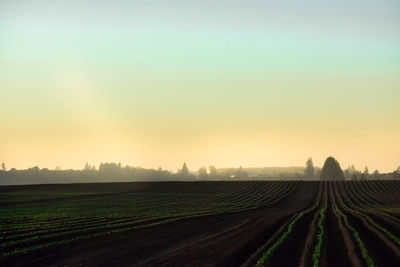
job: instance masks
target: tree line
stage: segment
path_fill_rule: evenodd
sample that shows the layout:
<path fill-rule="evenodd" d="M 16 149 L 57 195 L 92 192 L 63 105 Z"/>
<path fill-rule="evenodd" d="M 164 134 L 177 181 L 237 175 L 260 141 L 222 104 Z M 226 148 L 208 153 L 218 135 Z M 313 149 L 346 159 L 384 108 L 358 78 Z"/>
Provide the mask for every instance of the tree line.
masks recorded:
<path fill-rule="evenodd" d="M 382 174 L 376 169 L 371 175 L 367 166 L 366 165 L 363 172 L 356 169 L 354 165 L 349 166 L 348 168 L 343 171 L 338 161 L 333 157 L 328 157 L 325 162 L 321 170 L 316 173 L 313 163 L 312 158 L 309 158 L 306 162 L 306 166 L 304 172 L 305 178 L 310 179 L 318 178 L 321 180 L 353 180 L 353 181 L 373 179 L 373 180 L 382 179 L 400 179 L 400 166 L 394 171 L 390 173 Z"/>
<path fill-rule="evenodd" d="M 183 163 L 182 168 L 175 172 L 164 170 L 160 167 L 157 169 L 148 169 L 139 167 L 123 166 L 119 163 L 101 163 L 97 169 L 96 166 L 86 163 L 82 170 L 62 170 L 58 166 L 54 171 L 46 168 L 41 169 L 36 166 L 28 169 L 18 170 L 14 168 L 7 170 L 5 163 L 1 163 L 0 178 L 0 184 L 4 185 L 9 184 L 66 183 L 118 182 L 149 181 L 185 181 L 208 180 L 267 180 L 271 179 L 280 180 L 354 180 L 381 179 L 400 179 L 400 167 L 392 173 L 382 174 L 377 170 L 370 174 L 366 166 L 363 172 L 359 171 L 352 165 L 343 171 L 336 159 L 330 157 L 326 160 L 322 169 L 314 166 L 312 158 L 308 158 L 306 162 L 305 168 L 297 167 L 274 167 L 252 168 L 244 168 L 241 166 L 237 168 L 224 168 L 218 169 L 214 166 L 202 167 L 197 171 L 191 172 L 186 163 Z"/>

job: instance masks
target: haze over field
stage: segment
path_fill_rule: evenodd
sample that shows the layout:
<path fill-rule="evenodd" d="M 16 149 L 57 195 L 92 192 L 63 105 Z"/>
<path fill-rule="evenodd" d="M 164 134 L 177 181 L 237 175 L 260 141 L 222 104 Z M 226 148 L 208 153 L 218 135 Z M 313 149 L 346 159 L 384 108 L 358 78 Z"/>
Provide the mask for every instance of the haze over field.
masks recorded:
<path fill-rule="evenodd" d="M 312 156 L 316 166 L 322 166 L 327 156 L 334 155 L 344 168 L 353 163 L 361 170 L 367 165 L 370 170 L 393 171 L 400 163 L 400 2 L 396 0 L 364 0 L 325 2 L 314 0 L 301 1 L 203 1 L 199 3 L 175 0 L 155 1 L 23 1 L 1 0 L 0 8 L 0 162 L 5 162 L 7 167 L 26 168 L 38 165 L 42 167 L 82 168 L 85 161 L 98 166 L 100 162 L 119 162 L 151 168 L 179 169 L 185 160 L 193 170 L 212 164 L 218 167 L 257 166 L 303 166 L 306 158 Z"/>

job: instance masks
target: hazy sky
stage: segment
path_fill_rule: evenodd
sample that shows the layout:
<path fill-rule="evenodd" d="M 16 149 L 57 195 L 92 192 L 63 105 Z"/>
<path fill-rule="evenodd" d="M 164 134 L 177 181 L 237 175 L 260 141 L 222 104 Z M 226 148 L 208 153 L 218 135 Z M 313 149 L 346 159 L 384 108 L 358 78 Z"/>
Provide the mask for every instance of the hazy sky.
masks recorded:
<path fill-rule="evenodd" d="M 86 161 L 93 164 L 109 161 L 138 166 L 176 170 L 185 160 L 191 170 L 212 164 L 218 167 L 253 166 L 303 166 L 308 156 L 312 156 L 315 164 L 321 166 L 328 155 L 336 156 L 343 168 L 353 163 L 361 170 L 367 164 L 371 170 L 392 171 L 400 165 L 400 0 L 378 0 L 324 1 L 318 0 L 234 1 L 173 1 L 169 0 L 123 1 L 90 1 L 0 0 L 0 162 L 4 161 L 8 167 L 24 168 L 36 165 L 43 167 L 82 168 Z"/>

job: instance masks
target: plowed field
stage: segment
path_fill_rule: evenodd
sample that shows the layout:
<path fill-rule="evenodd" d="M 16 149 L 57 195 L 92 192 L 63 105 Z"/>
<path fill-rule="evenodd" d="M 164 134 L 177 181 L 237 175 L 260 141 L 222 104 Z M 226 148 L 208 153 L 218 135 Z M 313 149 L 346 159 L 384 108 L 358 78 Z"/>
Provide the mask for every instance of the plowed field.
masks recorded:
<path fill-rule="evenodd" d="M 0 266 L 46 266 L 50 265 L 85 266 L 163 266 L 328 266 L 400 266 L 400 181 L 316 182 L 292 181 L 252 182 L 171 182 L 47 185 L 25 186 L 0 186 Z"/>

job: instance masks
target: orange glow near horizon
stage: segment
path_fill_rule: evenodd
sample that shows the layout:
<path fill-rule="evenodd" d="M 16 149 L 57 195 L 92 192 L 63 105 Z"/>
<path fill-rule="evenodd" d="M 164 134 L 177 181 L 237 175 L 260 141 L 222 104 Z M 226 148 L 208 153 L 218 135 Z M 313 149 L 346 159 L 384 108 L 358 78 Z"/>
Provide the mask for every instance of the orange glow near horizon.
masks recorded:
<path fill-rule="evenodd" d="M 321 166 L 328 156 L 336 156 L 343 169 L 352 164 L 362 171 L 366 165 L 371 171 L 391 172 L 400 165 L 400 5 L 394 1 L 375 2 L 368 0 L 349 6 L 341 1 L 327 5 L 317 1 L 301 4 L 284 1 L 249 1 L 232 5 L 226 3 L 224 12 L 213 12 L 222 8 L 212 1 L 184 3 L 180 6 L 134 2 L 124 5 L 112 4 L 113 8 L 84 1 L 77 1 L 72 5 L 54 1 L 39 0 L 17 4 L 13 0 L 0 3 L 0 141 L 0 162 L 5 162 L 7 168 L 54 167 L 82 169 L 86 162 L 98 166 L 100 162 L 120 162 L 127 165 L 176 170 L 186 161 L 191 171 L 210 164 L 219 167 L 304 166 L 307 158 L 312 157 L 316 166 Z M 248 20 L 237 20 L 238 16 Z"/>

